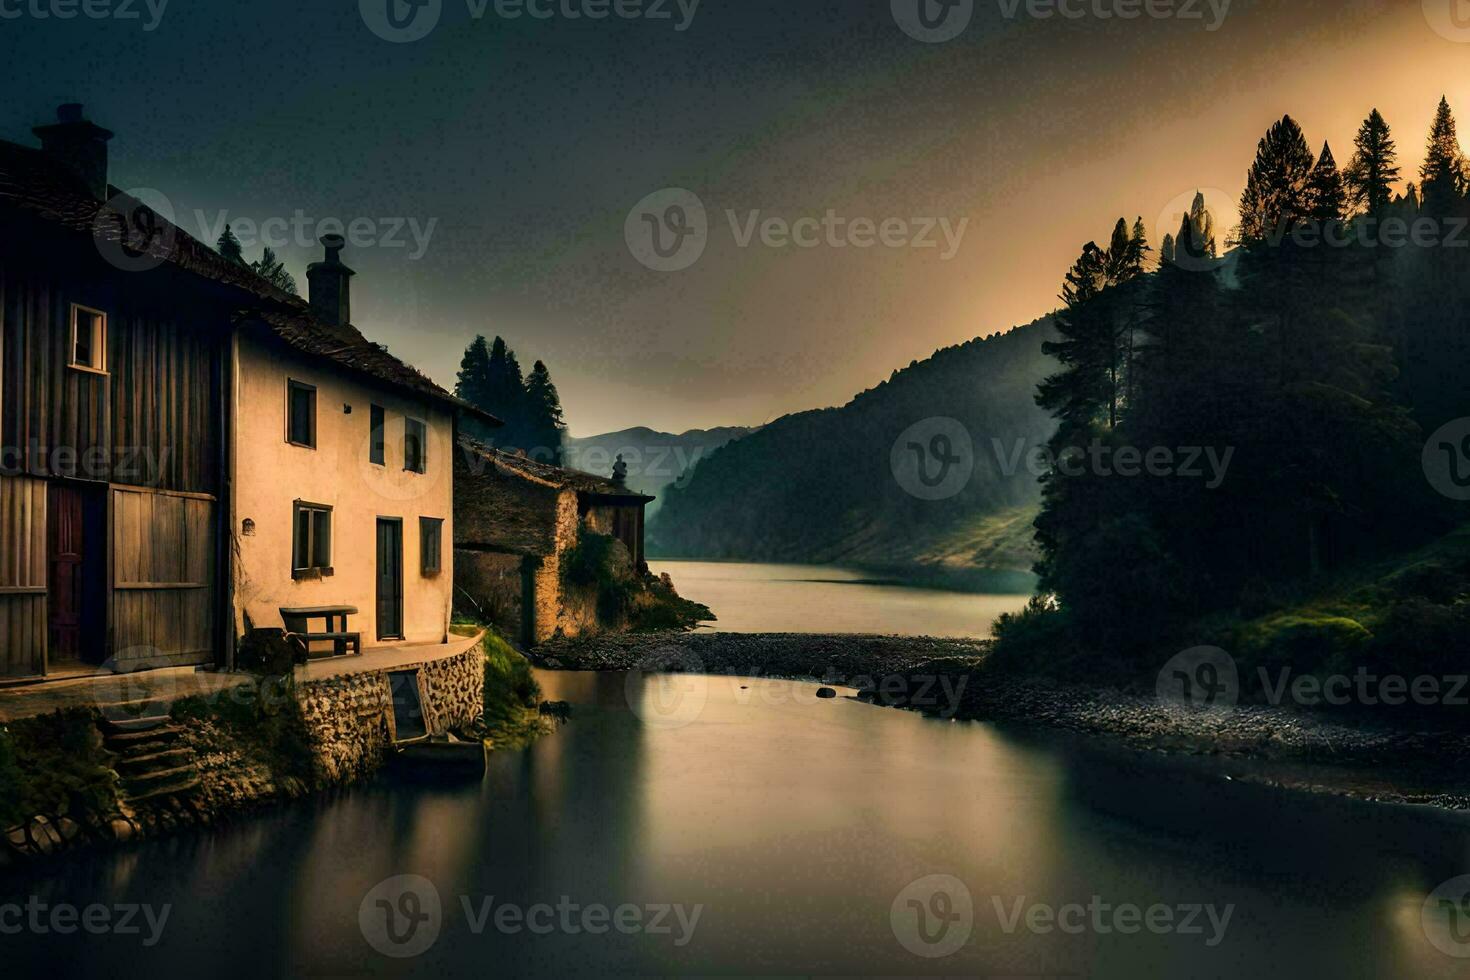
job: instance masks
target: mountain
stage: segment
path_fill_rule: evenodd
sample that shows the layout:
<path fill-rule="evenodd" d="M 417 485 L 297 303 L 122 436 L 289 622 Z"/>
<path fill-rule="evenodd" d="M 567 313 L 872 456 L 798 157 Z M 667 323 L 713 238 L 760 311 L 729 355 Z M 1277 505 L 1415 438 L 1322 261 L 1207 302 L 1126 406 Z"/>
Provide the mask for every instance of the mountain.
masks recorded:
<path fill-rule="evenodd" d="M 642 427 L 628 429 L 589 437 L 566 437 L 563 461 L 570 467 L 602 475 L 610 475 L 616 457 L 621 454 L 628 466 L 628 485 L 633 489 L 658 497 L 647 509 L 650 516 L 658 511 L 669 486 L 687 480 L 695 465 L 723 446 L 757 430 L 743 427 L 720 427 L 707 430 L 691 430 L 677 435 Z"/>
<path fill-rule="evenodd" d="M 843 405 L 784 417 L 708 456 L 683 487 L 671 487 L 649 532 L 650 554 L 674 557 L 888 566 L 926 566 L 934 571 L 1029 570 L 1034 558 L 1031 526 L 1040 492 L 1024 453 L 1045 445 L 1055 422 L 1034 403 L 1037 384 L 1059 366 L 1041 351 L 1043 342 L 1057 338 L 1050 317 L 1013 330 L 938 351 Z M 920 476 L 940 485 L 928 488 Z"/>

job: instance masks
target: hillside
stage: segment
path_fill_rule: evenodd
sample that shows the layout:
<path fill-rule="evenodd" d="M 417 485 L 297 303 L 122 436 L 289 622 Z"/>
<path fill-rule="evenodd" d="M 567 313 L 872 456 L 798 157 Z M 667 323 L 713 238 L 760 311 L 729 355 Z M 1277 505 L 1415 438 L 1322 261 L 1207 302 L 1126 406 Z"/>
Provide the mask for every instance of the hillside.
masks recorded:
<path fill-rule="evenodd" d="M 742 438 L 755 430 L 750 428 L 729 426 L 703 430 L 696 429 L 677 434 L 661 432 L 645 427 L 637 427 L 589 437 L 568 437 L 564 443 L 566 464 L 574 468 L 605 475 L 610 474 L 614 460 L 621 453 L 628 465 L 628 484 L 633 489 L 659 498 L 649 505 L 648 515 L 656 513 L 662 504 L 666 489 L 673 483 L 684 481 L 699 462 L 731 441 Z"/>
<path fill-rule="evenodd" d="M 922 565 L 953 572 L 979 569 L 1028 570 L 1033 561 L 1030 524 L 1039 497 L 1035 478 L 1019 460 L 1019 449 L 1040 446 L 1052 431 L 1053 421 L 1034 404 L 1036 385 L 1057 366 L 1041 352 L 1042 342 L 1055 336 L 1049 318 L 1006 333 L 948 348 L 893 374 L 891 378 L 843 406 L 786 416 L 706 457 L 684 488 L 670 488 L 662 510 L 650 526 L 649 552 L 660 556 L 890 566 Z M 973 448 L 973 474 L 957 495 L 941 500 L 920 499 L 901 486 L 892 462 L 895 444 L 905 435 L 897 456 L 905 457 L 910 428 L 934 418 L 956 419 L 968 431 Z"/>

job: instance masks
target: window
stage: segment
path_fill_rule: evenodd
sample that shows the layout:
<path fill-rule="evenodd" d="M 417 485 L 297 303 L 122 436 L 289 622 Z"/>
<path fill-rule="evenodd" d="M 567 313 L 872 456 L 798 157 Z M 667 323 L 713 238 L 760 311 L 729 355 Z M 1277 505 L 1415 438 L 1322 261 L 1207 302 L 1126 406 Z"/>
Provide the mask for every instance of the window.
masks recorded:
<path fill-rule="evenodd" d="M 381 466 L 385 464 L 385 412 L 383 408 L 377 405 L 370 405 L 370 463 Z"/>
<path fill-rule="evenodd" d="M 331 537 L 332 507 L 325 505 L 308 503 L 299 500 L 294 503 L 293 542 L 293 576 L 299 578 L 311 573 L 331 574 Z"/>
<path fill-rule="evenodd" d="M 417 473 L 426 473 L 426 427 L 422 421 L 410 418 L 405 420 L 405 438 L 404 447 L 405 461 L 404 466 L 405 470 Z"/>
<path fill-rule="evenodd" d="M 442 537 L 443 519 L 420 517 L 421 570 L 423 575 L 437 575 L 442 569 L 441 555 L 442 551 Z"/>
<path fill-rule="evenodd" d="M 287 441 L 292 444 L 308 448 L 316 448 L 316 387 L 292 380 L 288 380 L 288 410 Z"/>
<path fill-rule="evenodd" d="M 72 303 L 70 310 L 71 316 L 71 366 L 78 369 L 99 372 L 106 372 L 107 315 L 103 312 Z"/>

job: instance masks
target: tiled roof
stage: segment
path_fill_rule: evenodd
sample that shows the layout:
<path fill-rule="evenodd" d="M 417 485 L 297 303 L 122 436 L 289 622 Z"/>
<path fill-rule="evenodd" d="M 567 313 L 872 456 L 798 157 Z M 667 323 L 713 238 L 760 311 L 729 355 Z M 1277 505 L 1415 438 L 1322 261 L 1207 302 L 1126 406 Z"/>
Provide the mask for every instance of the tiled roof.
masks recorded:
<path fill-rule="evenodd" d="M 318 317 L 308 302 L 271 284 L 248 267 L 229 260 L 147 206 L 114 187 L 109 187 L 110 201 L 100 203 L 71 174 L 38 149 L 0 139 L 0 207 L 9 206 L 62 229 L 91 237 L 100 248 L 125 248 L 129 260 L 147 264 L 148 257 L 241 292 L 241 320 L 259 320 L 292 347 L 405 390 L 443 402 L 497 424 L 498 420 L 446 391 L 422 373 L 363 336 L 355 327 L 334 325 Z"/>
<path fill-rule="evenodd" d="M 498 470 L 529 479 L 547 486 L 601 496 L 626 498 L 630 501 L 652 501 L 656 498 L 629 489 L 603 477 L 558 466 L 513 452 L 497 449 L 467 437 L 461 437 L 461 444 L 467 452 L 478 455 L 494 464 Z"/>

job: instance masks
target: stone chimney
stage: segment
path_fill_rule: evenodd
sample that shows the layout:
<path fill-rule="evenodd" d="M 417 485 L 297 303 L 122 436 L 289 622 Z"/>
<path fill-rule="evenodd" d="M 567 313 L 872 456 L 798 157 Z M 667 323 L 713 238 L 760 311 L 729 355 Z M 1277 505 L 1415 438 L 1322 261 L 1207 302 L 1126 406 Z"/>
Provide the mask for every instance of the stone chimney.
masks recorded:
<path fill-rule="evenodd" d="M 330 234 L 319 239 L 326 252 L 325 260 L 308 265 L 309 302 L 325 320 L 340 325 L 351 323 L 350 302 L 350 279 L 356 273 L 341 262 L 340 254 L 346 243 L 342 235 Z"/>
<path fill-rule="evenodd" d="M 41 140 L 42 150 L 63 167 L 84 182 L 92 196 L 100 201 L 108 199 L 108 155 L 107 144 L 114 134 L 86 120 L 83 115 L 83 106 L 77 102 L 60 105 L 57 111 L 58 122 L 36 127 L 32 131 Z"/>

